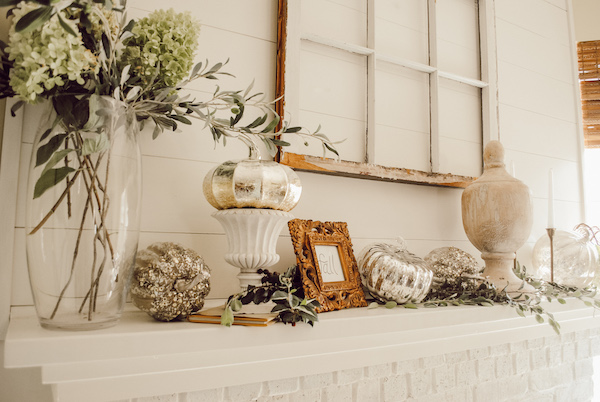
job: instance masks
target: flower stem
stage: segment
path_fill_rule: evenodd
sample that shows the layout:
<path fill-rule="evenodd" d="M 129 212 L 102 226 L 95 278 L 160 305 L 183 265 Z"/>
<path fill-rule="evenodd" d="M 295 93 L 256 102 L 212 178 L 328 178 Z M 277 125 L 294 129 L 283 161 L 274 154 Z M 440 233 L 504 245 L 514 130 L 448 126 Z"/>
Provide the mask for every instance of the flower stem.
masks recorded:
<path fill-rule="evenodd" d="M 74 174 L 70 181 L 68 181 L 66 188 L 53 206 L 45 216 L 38 224 L 28 235 L 32 235 L 36 233 L 46 222 L 53 214 L 57 209 L 64 199 L 68 194 L 70 189 L 75 182 L 77 178 L 81 172 L 81 170 L 77 170 Z"/>
<path fill-rule="evenodd" d="M 88 209 L 92 201 L 90 192 L 88 194 L 87 201 L 86 201 L 78 233 L 78 236 L 75 245 L 69 278 L 63 288 L 58 298 L 57 302 L 51 315 L 49 319 L 53 319 L 57 312 L 57 311 L 66 291 L 72 280 L 74 272 L 80 244 Z"/>

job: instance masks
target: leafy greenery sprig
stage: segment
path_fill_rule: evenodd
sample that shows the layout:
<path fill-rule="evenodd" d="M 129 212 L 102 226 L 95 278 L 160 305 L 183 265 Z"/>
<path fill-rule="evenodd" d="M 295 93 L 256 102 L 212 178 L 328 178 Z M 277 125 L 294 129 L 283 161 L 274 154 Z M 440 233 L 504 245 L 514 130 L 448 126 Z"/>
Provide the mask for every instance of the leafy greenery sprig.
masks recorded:
<path fill-rule="evenodd" d="M 271 301 L 276 304 L 270 312 L 277 313 L 277 321 L 295 326 L 297 322 L 304 322 L 312 326 L 318 321 L 316 310 L 320 305 L 317 300 L 303 298 L 302 285 L 296 267 L 292 265 L 284 274 L 272 273 L 267 270 L 258 270 L 258 274 L 263 274 L 262 285 L 258 286 L 249 285 L 246 290 L 230 296 L 226 304 L 225 309 L 221 317 L 221 325 L 232 326 L 234 319 L 234 312 L 240 311 L 246 305 L 251 303 L 258 304 Z"/>
<path fill-rule="evenodd" d="M 447 286 L 442 286 L 429 294 L 423 303 L 406 303 L 399 306 L 406 308 L 415 309 L 421 306 L 428 308 L 469 305 L 474 305 L 490 307 L 496 305 L 507 305 L 515 309 L 516 313 L 522 317 L 533 315 L 538 323 L 547 322 L 557 334 L 560 334 L 560 326 L 553 314 L 546 309 L 542 303 L 555 301 L 561 304 L 567 304 L 566 298 L 577 298 L 587 306 L 600 310 L 600 301 L 597 297 L 598 293 L 596 287 L 580 288 L 567 286 L 529 276 L 526 267 L 517 262 L 514 273 L 523 280 L 523 284 L 527 283 L 534 287 L 534 292 L 525 292 L 514 295 L 509 294 L 503 289 L 499 290 L 492 284 L 486 281 L 484 277 L 480 278 L 474 286 L 473 277 L 465 278 L 464 284 L 469 284 L 460 288 Z M 394 308 L 400 305 L 393 301 L 382 304 L 373 301 L 368 308 L 376 308 L 382 305 L 387 308 Z"/>
<path fill-rule="evenodd" d="M 155 126 L 153 138 L 165 131 L 177 131 L 179 124 L 191 125 L 193 119 L 201 120 L 210 131 L 216 143 L 236 138 L 249 147 L 251 154 L 259 154 L 259 144 L 263 144 L 272 157 L 280 147 L 292 145 L 279 137 L 283 134 L 293 134 L 304 140 L 304 145 L 309 146 L 307 140 L 316 140 L 322 144 L 324 156 L 328 151 L 340 157 L 335 145 L 339 143 L 330 140 L 319 128 L 311 130 L 284 122 L 273 106 L 277 100 L 265 101 L 262 92 L 252 93 L 253 83 L 244 90 L 235 91 L 216 89 L 210 99 L 199 101 L 179 92 L 190 83 L 201 78 L 214 80 L 223 75 L 233 76 L 221 70 L 228 62 L 209 65 L 208 61 L 196 64 L 187 77 L 181 76 L 182 82 L 175 85 L 165 85 L 175 79 L 165 80 L 164 74 L 172 74 L 171 68 L 161 67 L 160 60 L 145 69 L 137 64 L 137 58 L 148 59 L 147 65 L 157 57 L 171 57 L 167 54 L 147 53 L 144 40 L 146 31 L 152 31 L 152 42 L 161 42 L 161 34 L 172 41 L 175 34 L 172 30 L 163 31 L 165 21 L 184 18 L 187 26 L 178 32 L 182 41 L 197 36 L 199 30 L 189 16 L 168 11 L 158 10 L 140 21 L 127 20 L 124 7 L 116 7 L 116 0 L 0 0 L 0 6 L 18 7 L 20 3 L 36 5 L 17 21 L 14 28 L 15 32 L 22 35 L 40 29 L 56 16 L 63 30 L 76 37 L 80 36 L 83 44 L 97 62 L 98 69 L 81 71 L 83 82 L 54 76 L 61 84 L 48 89 L 41 81 L 35 91 L 30 90 L 12 109 L 13 115 L 25 102 L 36 102 L 38 98 L 71 97 L 69 103 L 82 103 L 77 108 L 66 111 L 60 117 L 65 120 L 78 122 L 79 126 L 68 128 L 81 130 L 95 112 L 89 103 L 90 96 L 99 95 L 110 96 L 127 103 L 135 112 L 139 122 L 151 121 Z M 0 43 L 0 98 L 17 95 L 11 85 L 11 72 L 16 66 L 5 43 Z M 179 69 L 187 64 L 192 55 L 182 49 L 170 49 L 179 59 L 171 58 L 169 64 L 176 63 Z M 244 120 L 247 109 L 260 116 L 248 121 Z M 175 40 L 172 46 L 184 46 Z M 118 22 L 117 13 L 123 15 Z"/>

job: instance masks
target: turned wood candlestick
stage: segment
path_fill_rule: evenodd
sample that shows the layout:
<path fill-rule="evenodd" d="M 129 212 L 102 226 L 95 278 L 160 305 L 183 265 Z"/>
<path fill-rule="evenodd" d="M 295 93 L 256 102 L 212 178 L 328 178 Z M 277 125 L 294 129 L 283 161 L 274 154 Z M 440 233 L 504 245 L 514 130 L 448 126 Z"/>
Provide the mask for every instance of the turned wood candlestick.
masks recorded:
<path fill-rule="evenodd" d="M 523 281 L 515 275 L 513 269 L 516 252 L 525 242 L 529 236 L 532 225 L 532 207 L 529 188 L 525 184 L 511 176 L 505 169 L 504 158 L 504 149 L 501 143 L 497 141 L 490 141 L 486 146 L 484 152 L 484 171 L 481 177 L 476 180 L 464 190 L 462 197 L 462 216 L 464 229 L 471 243 L 481 252 L 481 256 L 485 263 L 484 276 L 499 289 L 506 289 L 507 293 L 515 294 L 533 291 L 533 287 L 527 284 L 523 285 Z"/>

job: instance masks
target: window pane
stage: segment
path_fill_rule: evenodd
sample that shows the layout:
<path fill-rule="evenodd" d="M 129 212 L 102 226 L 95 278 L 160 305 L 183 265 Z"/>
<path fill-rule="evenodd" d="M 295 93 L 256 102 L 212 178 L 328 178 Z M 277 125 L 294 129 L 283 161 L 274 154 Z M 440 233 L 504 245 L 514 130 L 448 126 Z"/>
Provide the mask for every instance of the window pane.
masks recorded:
<path fill-rule="evenodd" d="M 366 108 L 366 57 L 306 41 L 302 41 L 299 70 L 300 76 L 299 89 L 299 116 L 287 116 L 292 118 L 292 123 L 297 122 L 310 129 L 316 129 L 320 124 L 323 132 L 333 141 L 347 139 L 336 146 L 344 160 L 364 162 L 365 158 Z M 296 140 L 296 145 L 287 151 L 318 156 L 322 156 L 322 147 L 315 141 L 311 141 L 310 147 L 305 147 L 302 142 Z"/>
<path fill-rule="evenodd" d="M 440 79 L 439 92 L 439 129 L 440 133 L 439 148 L 440 173 L 451 173 L 470 176 L 479 176 L 482 171 L 482 136 L 481 103 L 481 89 L 446 79 Z"/>
<path fill-rule="evenodd" d="M 421 0 L 376 0 L 375 5 L 376 26 L 375 35 L 375 49 L 382 54 L 394 57 L 401 57 L 425 64 L 429 64 L 428 47 L 428 30 L 427 1 Z"/>
<path fill-rule="evenodd" d="M 376 104 L 375 108 L 376 124 L 374 159 L 373 163 L 385 166 L 407 168 L 425 171 L 430 171 L 430 157 L 429 88 L 429 75 L 402 67 L 378 61 L 378 68 L 376 72 Z"/>
<path fill-rule="evenodd" d="M 303 33 L 318 35 L 327 38 L 334 39 L 341 42 L 349 43 L 366 47 L 367 45 L 367 18 L 366 1 L 362 0 L 301 0 L 301 24 Z"/>
<path fill-rule="evenodd" d="M 444 0 L 436 2 L 438 56 L 438 66 L 440 70 L 449 72 L 476 79 L 480 79 L 480 62 L 478 16 L 477 0 Z"/>

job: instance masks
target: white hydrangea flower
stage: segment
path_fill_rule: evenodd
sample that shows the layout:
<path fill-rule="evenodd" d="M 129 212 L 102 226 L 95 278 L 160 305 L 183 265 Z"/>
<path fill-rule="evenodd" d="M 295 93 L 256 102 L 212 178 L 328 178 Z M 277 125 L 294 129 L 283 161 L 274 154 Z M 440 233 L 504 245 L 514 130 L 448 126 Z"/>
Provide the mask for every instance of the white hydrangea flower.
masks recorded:
<path fill-rule="evenodd" d="M 85 84 L 85 75 L 91 73 L 97 73 L 99 68 L 96 57 L 91 51 L 84 46 L 81 35 L 74 36 L 65 31 L 60 24 L 56 15 L 38 29 L 24 34 L 15 31 L 15 26 L 18 20 L 32 10 L 38 7 L 29 3 L 23 3 L 14 10 L 14 20 L 9 31 L 9 41 L 7 51 L 9 59 L 15 62 L 10 72 L 10 85 L 20 98 L 30 103 L 35 103 L 39 95 L 56 87 L 62 87 L 69 81 L 74 81 L 81 85 Z M 75 32 L 79 32 L 75 20 L 65 20 Z"/>

